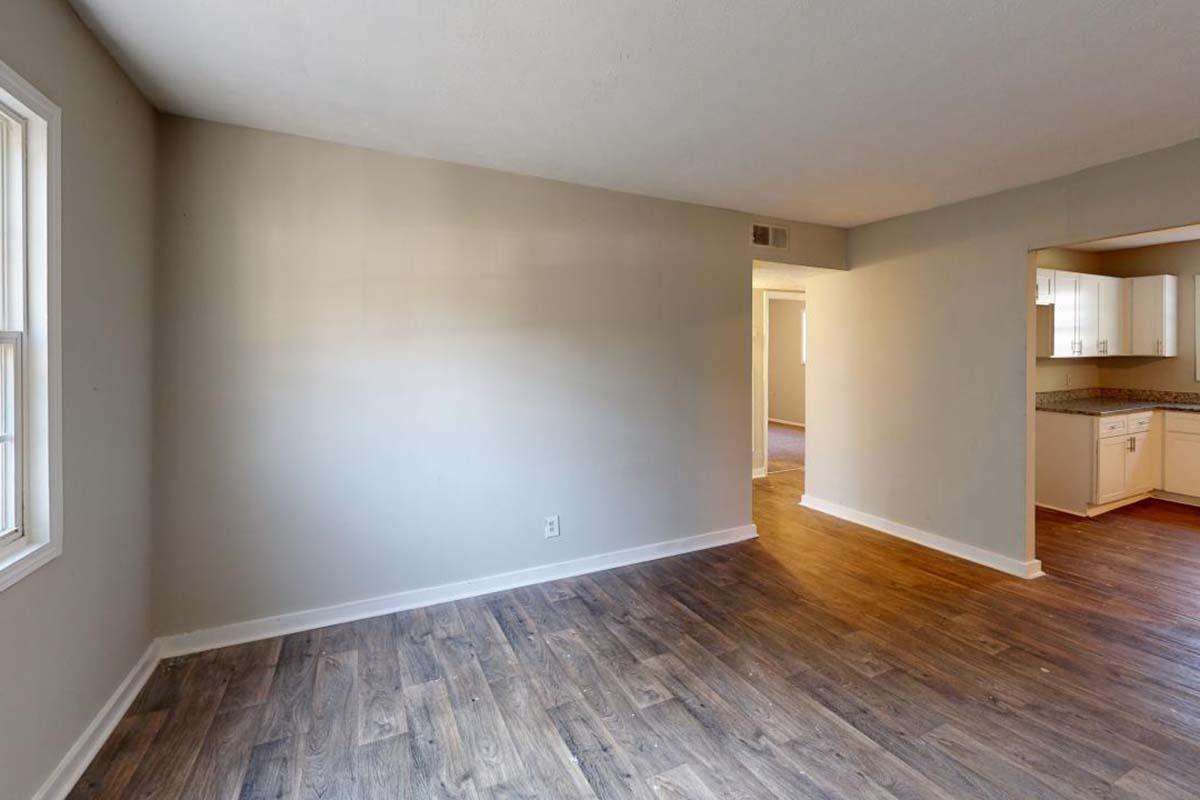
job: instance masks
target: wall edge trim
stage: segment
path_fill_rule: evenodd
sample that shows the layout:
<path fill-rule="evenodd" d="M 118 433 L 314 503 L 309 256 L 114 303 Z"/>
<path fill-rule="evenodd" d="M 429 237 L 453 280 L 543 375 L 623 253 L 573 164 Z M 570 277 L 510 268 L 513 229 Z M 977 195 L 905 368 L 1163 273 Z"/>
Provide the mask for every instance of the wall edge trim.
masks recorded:
<path fill-rule="evenodd" d="M 757 537 L 758 533 L 754 524 L 740 526 L 544 565 L 338 604 L 238 622 L 158 638 L 161 658 L 172 657 L 396 612 L 483 595 L 735 543 Z"/>
<path fill-rule="evenodd" d="M 1031 579 L 1044 576 L 1039 559 L 1022 561 L 985 549 L 864 512 L 830 501 L 804 494 L 799 504 L 803 507 L 845 520 L 886 534 L 1024 579 Z"/>

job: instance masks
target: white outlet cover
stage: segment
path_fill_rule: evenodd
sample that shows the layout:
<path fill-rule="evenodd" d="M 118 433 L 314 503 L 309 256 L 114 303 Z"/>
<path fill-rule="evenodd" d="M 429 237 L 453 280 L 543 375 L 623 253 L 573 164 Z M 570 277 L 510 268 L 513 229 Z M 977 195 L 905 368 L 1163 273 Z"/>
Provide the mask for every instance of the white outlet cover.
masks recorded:
<path fill-rule="evenodd" d="M 544 534 L 545 538 L 554 538 L 560 536 L 561 532 L 560 520 L 558 515 L 544 517 Z"/>

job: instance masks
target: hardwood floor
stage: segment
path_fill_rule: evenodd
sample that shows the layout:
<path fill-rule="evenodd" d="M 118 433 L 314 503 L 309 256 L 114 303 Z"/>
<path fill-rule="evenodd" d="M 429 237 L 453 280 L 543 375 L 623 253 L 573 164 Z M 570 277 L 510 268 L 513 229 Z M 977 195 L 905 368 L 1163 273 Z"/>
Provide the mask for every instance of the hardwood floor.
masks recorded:
<path fill-rule="evenodd" d="M 191 656 L 162 664 L 70 797 L 78 798 L 271 798 L 870 798 L 894 800 L 913 798 L 1110 798 L 1121 800 L 1196 798 L 1200 777 L 1200 511 L 1154 501 L 1086 522 L 1056 514 L 1039 515 L 1040 555 L 1050 576 L 1033 582 L 1015 579 L 796 506 L 804 473 L 788 471 L 754 483 L 759 540 L 631 567 Z"/>
<path fill-rule="evenodd" d="M 768 457 L 767 472 L 771 473 L 805 468 L 806 429 L 796 426 L 772 422 L 768 422 Z"/>

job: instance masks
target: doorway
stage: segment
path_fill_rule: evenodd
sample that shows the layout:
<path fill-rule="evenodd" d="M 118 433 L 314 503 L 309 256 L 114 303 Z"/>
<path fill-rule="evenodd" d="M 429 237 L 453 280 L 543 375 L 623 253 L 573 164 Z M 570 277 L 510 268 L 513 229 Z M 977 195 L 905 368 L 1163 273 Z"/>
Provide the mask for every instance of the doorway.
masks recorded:
<path fill-rule="evenodd" d="M 1038 249 L 1029 253 L 1032 284 L 1030 339 L 1033 359 L 1033 491 L 1036 510 L 1029 545 L 1048 573 L 1086 585 L 1098 593 L 1132 603 L 1131 594 L 1141 592 L 1137 575 L 1154 575 L 1155 590 L 1193 616 L 1200 612 L 1193 573 L 1178 568 L 1200 550 L 1200 331 L 1200 224 Z M 1137 570 L 1130 571 L 1129 552 L 1137 552 Z"/>
<path fill-rule="evenodd" d="M 770 474 L 785 473 L 799 481 L 814 467 L 809 437 L 814 425 L 807 393 L 808 358 L 819 356 L 815 347 L 810 348 L 809 334 L 819 308 L 823 279 L 839 270 L 754 260 L 752 287 L 753 368 L 752 373 L 752 415 L 753 479 L 764 479 Z"/>
<path fill-rule="evenodd" d="M 805 401 L 807 354 L 807 296 L 805 292 L 766 291 L 764 295 L 764 371 L 767 430 L 765 443 L 767 474 L 804 469 L 806 446 L 806 410 Z"/>

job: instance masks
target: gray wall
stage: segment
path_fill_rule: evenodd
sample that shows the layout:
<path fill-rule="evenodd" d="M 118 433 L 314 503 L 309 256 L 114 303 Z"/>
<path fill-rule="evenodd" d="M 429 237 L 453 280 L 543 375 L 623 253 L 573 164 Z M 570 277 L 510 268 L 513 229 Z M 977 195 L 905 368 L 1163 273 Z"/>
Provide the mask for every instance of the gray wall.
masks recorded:
<path fill-rule="evenodd" d="M 43 0 L 6 0 L 0 7 L 0 58 L 63 109 L 62 262 L 64 553 L 57 559 L 0 594 L 0 776 L 0 798 L 28 798 L 37 789 L 145 650 L 152 636 L 149 615 L 149 463 L 152 288 L 154 113 L 65 4 Z"/>
<path fill-rule="evenodd" d="M 800 423 L 805 423 L 805 365 L 803 359 L 803 314 L 805 305 L 804 301 L 780 300 L 772 299 L 770 303 L 769 313 L 768 396 L 768 413 L 770 418 Z"/>
<path fill-rule="evenodd" d="M 854 229 L 850 235 L 850 271 L 822 277 L 809 302 L 810 351 L 821 354 L 809 363 L 807 494 L 1019 559 L 1031 557 L 1032 486 L 1030 478 L 1033 359 L 1029 347 L 1033 299 L 1030 249 L 1194 222 L 1200 218 L 1200 140 L 1048 182 Z"/>
<path fill-rule="evenodd" d="M 752 392 L 752 474 L 765 475 L 767 453 L 764 439 L 766 399 L 763 390 L 764 339 L 766 334 L 763 329 L 764 293 L 763 289 L 752 289 L 752 311 L 751 316 L 752 338 L 751 370 Z"/>
<path fill-rule="evenodd" d="M 445 583 L 750 523 L 750 216 L 178 118 L 164 118 L 160 128 L 161 197 L 156 518 L 157 628 L 171 633 Z M 794 258 L 840 267 L 844 231 L 796 225 Z M 563 537 L 543 540 L 541 517 L 558 513 Z"/>

